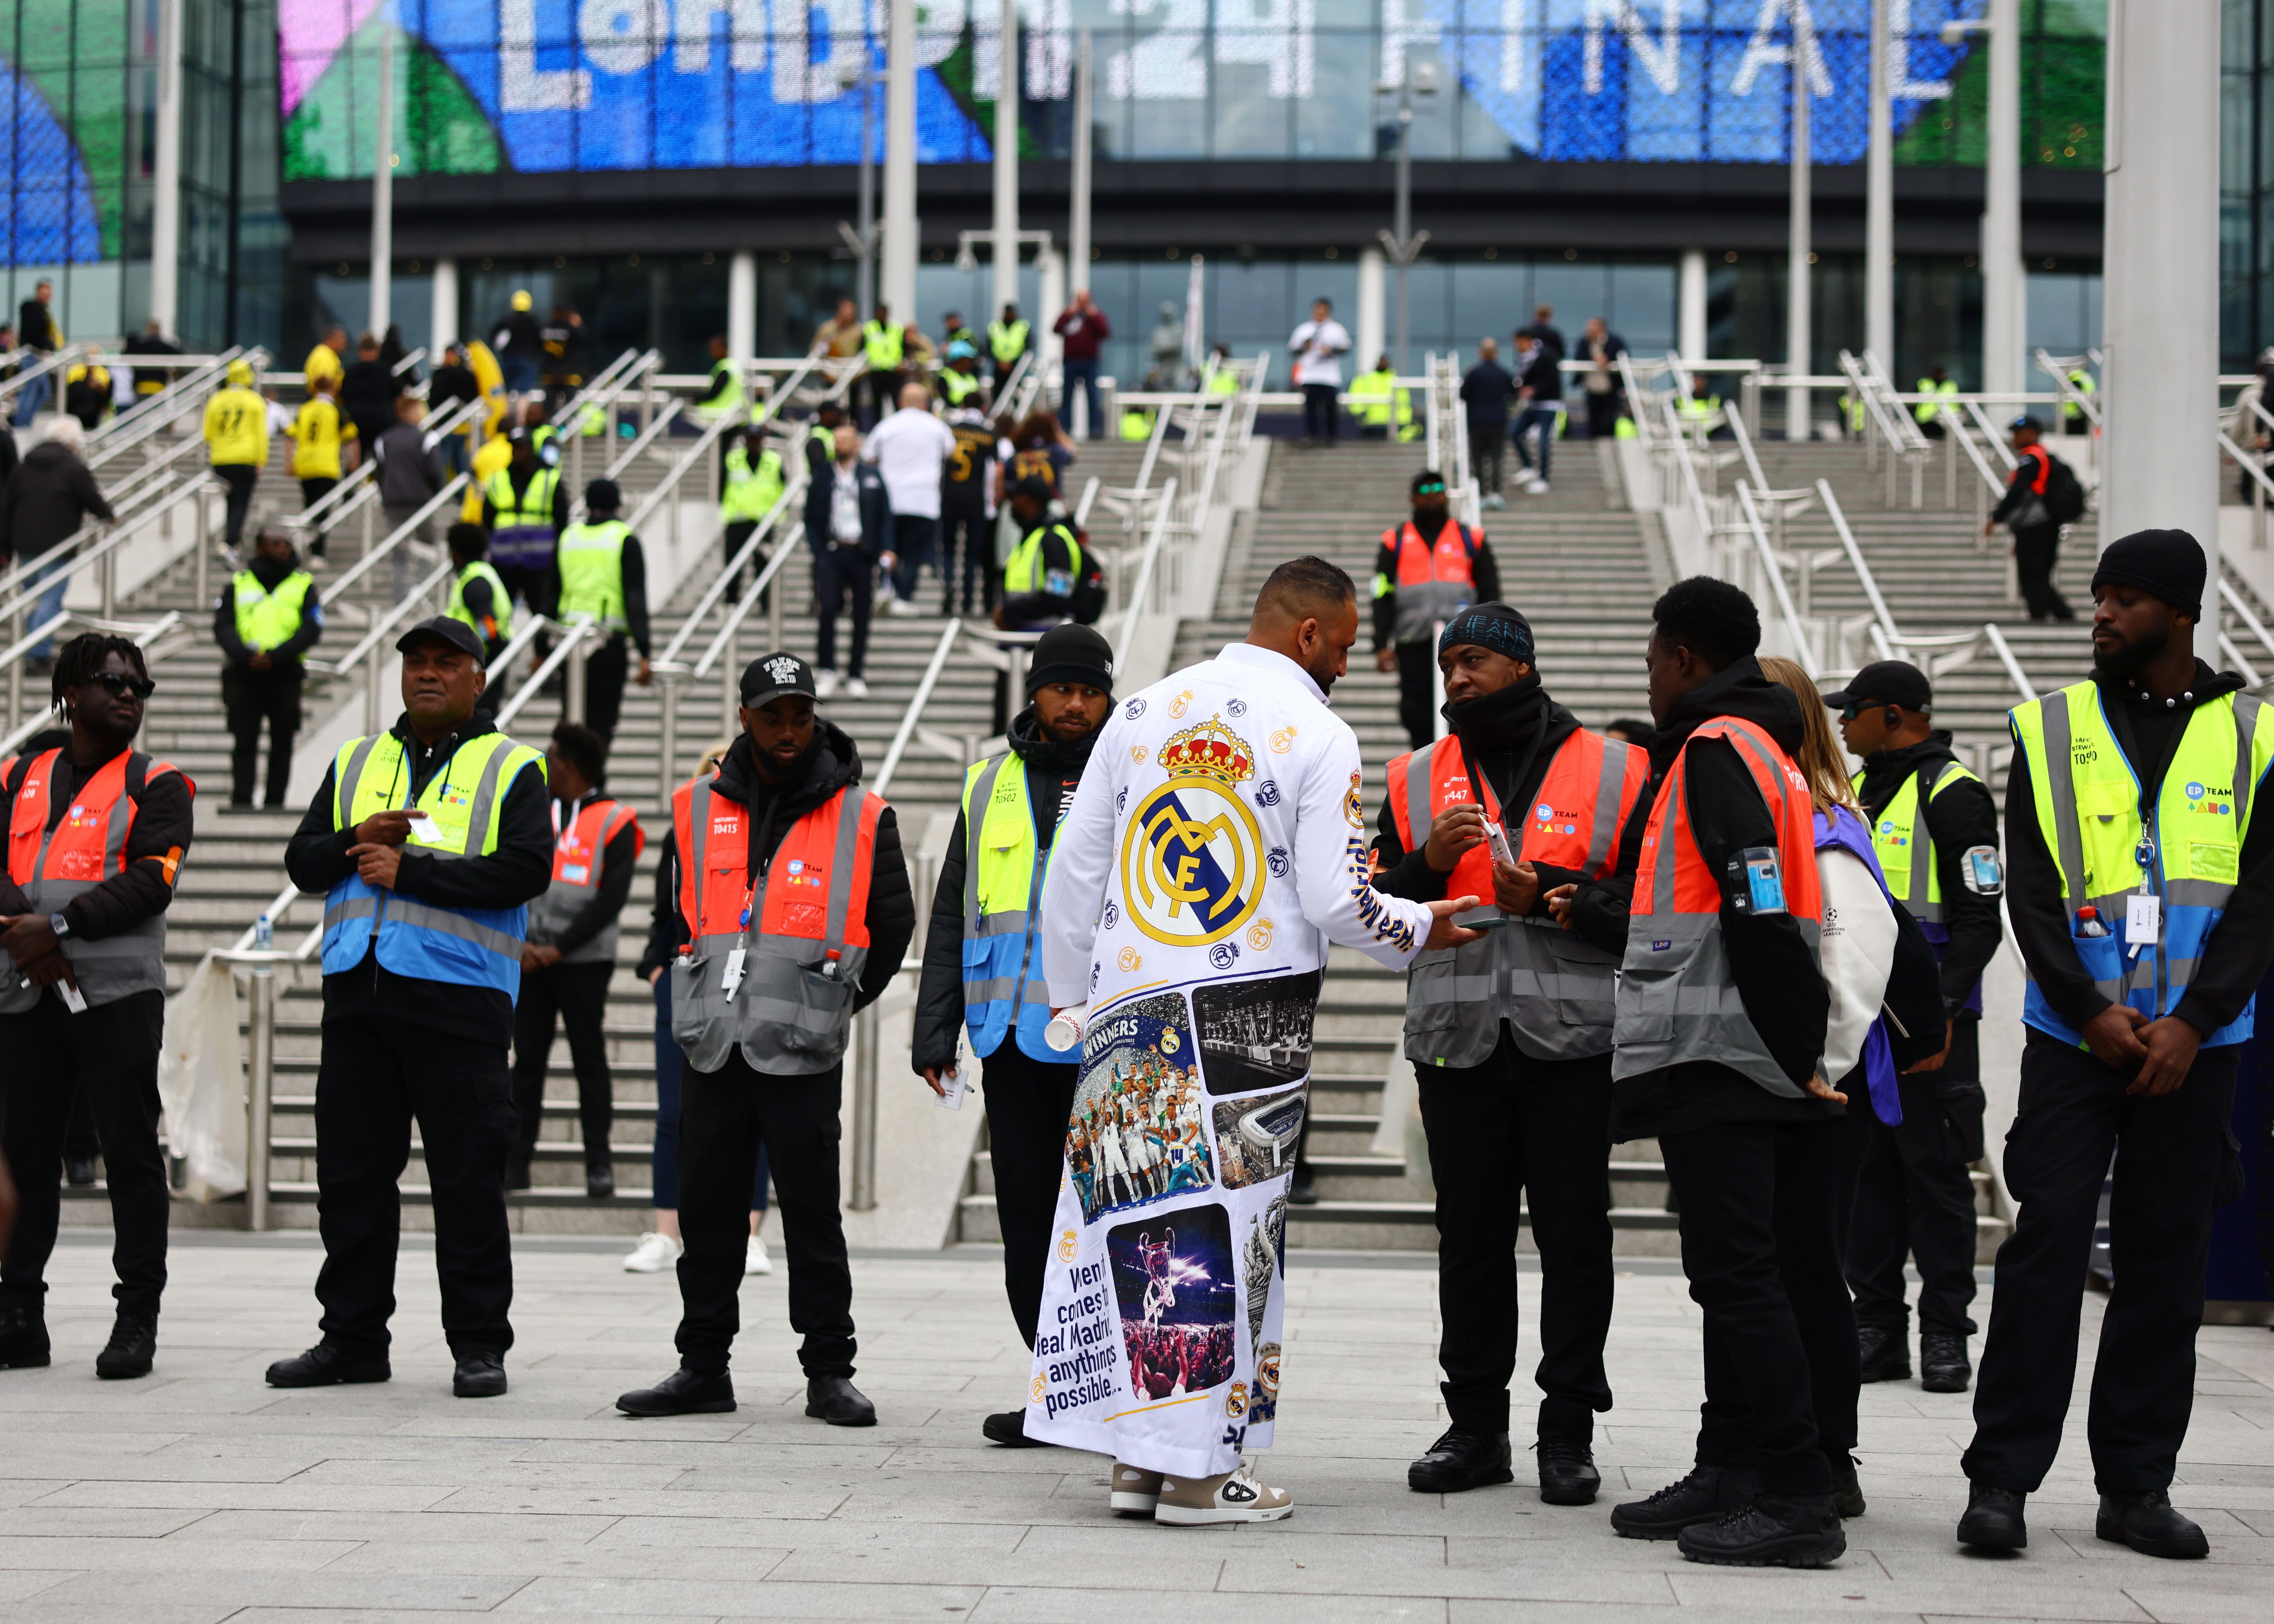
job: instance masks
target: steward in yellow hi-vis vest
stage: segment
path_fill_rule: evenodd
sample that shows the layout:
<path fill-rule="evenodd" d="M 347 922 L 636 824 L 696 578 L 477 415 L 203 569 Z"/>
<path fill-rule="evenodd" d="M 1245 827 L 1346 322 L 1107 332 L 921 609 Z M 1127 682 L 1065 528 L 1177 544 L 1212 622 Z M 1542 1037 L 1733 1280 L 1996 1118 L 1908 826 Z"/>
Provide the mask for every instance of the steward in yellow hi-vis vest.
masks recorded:
<path fill-rule="evenodd" d="M 2254 996 L 2274 958 L 2274 874 L 2262 802 L 2274 756 L 2274 728 L 2239 677 L 2198 660 L 2209 568 L 2202 547 L 2185 530 L 2135 531 L 2105 548 L 2093 575 L 2092 677 L 2016 707 L 2007 801 L 2008 915 L 2029 977 L 2016 1113 L 2000 1164 L 2018 1210 L 1995 1261 L 1996 1287 L 1974 1405 L 1976 1432 L 1961 1462 L 1973 1491 L 1956 1537 L 1962 1545 L 2012 1550 L 2025 1542 L 2024 1496 L 2040 1487 L 2059 1448 L 2075 1369 L 2081 1301 L 2090 1271 L 2111 1274 L 2087 1430 L 2099 1496 L 2097 1535 L 2157 1557 L 2206 1556 L 2206 1531 L 2170 1504 L 2176 1455 L 2188 1429 L 2213 1213 L 2245 1188 L 2232 1120 L 2241 1054 L 2254 1033 Z M 2096 1222 L 2107 1224 L 2107 1263 L 2096 1262 Z"/>
<path fill-rule="evenodd" d="M 258 533 L 252 559 L 224 587 L 215 605 L 213 636 L 226 658 L 222 677 L 222 698 L 234 740 L 231 807 L 242 810 L 252 806 L 256 759 L 264 719 L 270 736 L 267 806 L 281 811 L 288 791 L 295 737 L 299 727 L 305 656 L 323 635 L 324 614 L 313 578 L 301 565 L 288 531 L 270 527 Z"/>
<path fill-rule="evenodd" d="M 517 1126 L 507 1064 L 530 903 L 549 885 L 555 848 L 542 756 L 499 733 L 480 702 L 486 684 L 481 636 L 462 620 L 442 616 L 421 622 L 401 636 L 403 715 L 388 733 L 345 741 L 286 850 L 288 874 L 303 892 L 322 894 L 323 1026 L 315 1109 L 317 1184 L 327 1257 L 317 1280 L 322 1339 L 306 1352 L 268 1367 L 270 1385 L 297 1387 L 386 1380 L 403 1175 L 416 1119 L 433 1217 L 443 1328 L 456 1365 L 453 1391 L 463 1398 L 503 1394 L 513 1276 L 504 1182 Z"/>

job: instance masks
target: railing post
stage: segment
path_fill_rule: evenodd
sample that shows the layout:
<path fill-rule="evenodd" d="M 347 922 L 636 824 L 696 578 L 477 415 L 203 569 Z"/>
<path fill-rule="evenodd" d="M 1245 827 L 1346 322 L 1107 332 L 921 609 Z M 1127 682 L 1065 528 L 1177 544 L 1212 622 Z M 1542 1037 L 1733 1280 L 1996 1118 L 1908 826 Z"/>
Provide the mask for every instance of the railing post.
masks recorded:
<path fill-rule="evenodd" d="M 261 960 L 252 966 L 251 978 L 245 1186 L 249 1229 L 264 1232 L 268 1227 L 275 1033 L 275 975 L 273 964 Z"/>
<path fill-rule="evenodd" d="M 377 735 L 381 728 L 379 686 L 384 665 L 382 648 L 375 644 L 367 657 L 365 676 L 365 733 L 368 736 Z"/>
<path fill-rule="evenodd" d="M 100 591 L 102 617 L 106 620 L 115 620 L 117 611 L 117 566 L 119 546 L 112 544 L 104 553 L 100 561 Z"/>
<path fill-rule="evenodd" d="M 878 1060 L 881 1019 L 873 1002 L 858 1014 L 856 1025 L 852 1138 L 850 1209 L 856 1212 L 870 1212 L 877 1207 L 875 1186 Z"/>
<path fill-rule="evenodd" d="M 660 676 L 660 711 L 656 804 L 667 808 L 677 781 L 677 679 L 667 672 Z"/>
<path fill-rule="evenodd" d="M 564 720 L 581 725 L 585 720 L 586 706 L 587 672 L 585 651 L 580 647 L 571 649 L 565 657 L 563 667 Z M 568 635 L 571 643 L 583 643 L 587 634 L 581 628 L 572 628 Z"/>
<path fill-rule="evenodd" d="M 196 601 L 202 607 L 210 602 L 209 569 L 209 543 L 207 492 L 201 488 L 192 493 Z"/>

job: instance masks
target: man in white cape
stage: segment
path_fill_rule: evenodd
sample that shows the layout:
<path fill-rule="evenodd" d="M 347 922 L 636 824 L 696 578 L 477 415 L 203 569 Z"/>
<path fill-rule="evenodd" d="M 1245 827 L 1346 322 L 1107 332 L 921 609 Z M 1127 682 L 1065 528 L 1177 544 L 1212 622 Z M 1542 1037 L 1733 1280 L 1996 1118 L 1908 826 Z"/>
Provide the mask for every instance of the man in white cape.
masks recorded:
<path fill-rule="evenodd" d="M 1260 593 L 1247 639 L 1132 696 L 1108 719 L 1055 842 L 1043 899 L 1042 966 L 1050 1004 L 1083 1024 L 1084 1046 L 1031 1379 L 1026 1437 L 1113 1455 L 1112 1508 L 1178 1524 L 1276 1520 L 1289 1514 L 1291 1497 L 1256 1481 L 1240 1462 L 1243 1447 L 1269 1447 L 1279 1395 L 1286 1190 L 1306 1101 L 1313 1018 L 1329 943 L 1342 943 L 1402 971 L 1419 951 L 1475 938 L 1450 918 L 1476 898 L 1419 904 L 1382 896 L 1370 883 L 1359 743 L 1326 703 L 1359 632 L 1353 583 L 1331 563 L 1306 557 L 1279 566 Z M 1174 1119 L 1197 1110 L 1202 1131 L 1190 1154 L 1131 1182 L 1104 1152 L 1118 1121 Z"/>

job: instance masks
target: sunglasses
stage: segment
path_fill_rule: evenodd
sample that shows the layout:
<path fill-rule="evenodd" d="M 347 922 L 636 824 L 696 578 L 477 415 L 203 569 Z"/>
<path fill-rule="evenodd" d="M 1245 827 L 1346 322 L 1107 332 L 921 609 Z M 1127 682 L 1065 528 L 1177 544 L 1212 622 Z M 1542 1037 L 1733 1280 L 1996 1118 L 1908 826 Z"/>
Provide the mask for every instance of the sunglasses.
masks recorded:
<path fill-rule="evenodd" d="M 106 671 L 97 674 L 90 680 L 102 688 L 107 694 L 116 699 L 132 695 L 135 699 L 147 701 L 155 690 L 155 680 L 144 677 L 134 677 Z"/>
<path fill-rule="evenodd" d="M 1443 483 L 1433 483 L 1419 485 L 1414 488 L 1414 494 L 1424 495 L 1443 493 L 1447 487 Z"/>

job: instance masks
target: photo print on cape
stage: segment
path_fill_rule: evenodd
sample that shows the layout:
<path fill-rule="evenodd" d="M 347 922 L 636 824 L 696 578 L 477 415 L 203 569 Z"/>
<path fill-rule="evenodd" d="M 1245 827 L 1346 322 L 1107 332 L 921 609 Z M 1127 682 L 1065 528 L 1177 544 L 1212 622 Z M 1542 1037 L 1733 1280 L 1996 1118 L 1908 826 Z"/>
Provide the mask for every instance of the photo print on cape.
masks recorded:
<path fill-rule="evenodd" d="M 1291 1171 L 1307 1108 L 1307 1087 L 1300 1086 L 1266 1095 L 1213 1102 L 1217 1177 L 1224 1188 L 1240 1188 L 1266 1182 Z"/>
<path fill-rule="evenodd" d="M 1229 1380 L 1234 1371 L 1239 1281 L 1227 1213 L 1222 1206 L 1210 1203 L 1131 1220 L 1107 1231 L 1107 1249 L 1133 1391 L 1141 1404 L 1201 1393 Z"/>
<path fill-rule="evenodd" d="M 1065 1148 L 1069 1167 L 1086 1223 L 1108 1212 L 1139 1207 L 1207 1188 L 1215 1182 L 1197 1052 L 1183 993 L 1173 992 L 1124 1002 L 1094 1019 L 1085 1037 L 1084 1056 Z"/>
<path fill-rule="evenodd" d="M 1194 988 L 1192 996 L 1208 1093 L 1216 1095 L 1240 1094 L 1302 1080 L 1311 1071 L 1313 1028 L 1322 973 L 1313 971 L 1243 981 L 1208 983 Z"/>

